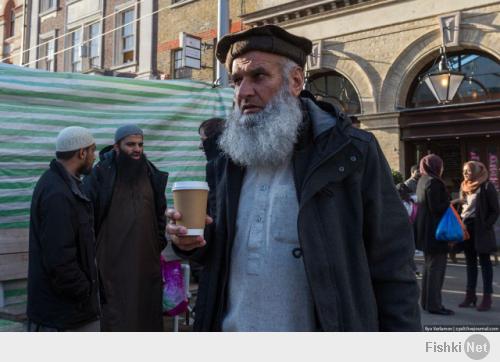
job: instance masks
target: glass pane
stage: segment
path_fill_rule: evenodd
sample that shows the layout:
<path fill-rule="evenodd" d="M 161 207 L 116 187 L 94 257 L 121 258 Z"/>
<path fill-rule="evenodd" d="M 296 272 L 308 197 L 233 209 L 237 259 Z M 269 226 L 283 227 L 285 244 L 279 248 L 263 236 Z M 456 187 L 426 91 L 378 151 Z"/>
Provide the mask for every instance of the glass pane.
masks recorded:
<path fill-rule="evenodd" d="M 126 25 L 123 29 L 123 33 L 122 31 L 123 36 L 128 36 L 133 35 L 133 26 L 132 24 L 128 24 L 130 25 Z"/>
<path fill-rule="evenodd" d="M 55 42 L 54 40 L 50 40 L 47 44 L 47 55 L 50 55 L 48 56 L 52 57 L 54 56 L 55 46 Z"/>
<path fill-rule="evenodd" d="M 131 37 L 127 37 L 123 39 L 123 50 L 125 51 L 129 50 L 133 50 L 134 48 L 134 38 L 132 35 Z"/>
<path fill-rule="evenodd" d="M 89 37 L 92 38 L 93 38 L 99 35 L 100 33 L 100 25 L 99 23 L 95 23 L 91 25 L 89 31 Z"/>
<path fill-rule="evenodd" d="M 132 10 L 128 10 L 123 13 L 123 21 L 122 25 L 132 22 L 134 19 L 134 11 Z"/>

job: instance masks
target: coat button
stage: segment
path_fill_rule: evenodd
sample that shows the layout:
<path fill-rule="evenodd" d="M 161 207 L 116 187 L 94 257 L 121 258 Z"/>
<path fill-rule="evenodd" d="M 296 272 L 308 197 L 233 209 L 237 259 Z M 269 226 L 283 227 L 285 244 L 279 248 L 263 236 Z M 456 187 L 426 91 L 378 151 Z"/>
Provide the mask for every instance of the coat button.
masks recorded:
<path fill-rule="evenodd" d="M 303 253 L 301 248 L 294 248 L 292 251 L 292 255 L 296 258 L 298 259 L 302 257 Z"/>
<path fill-rule="evenodd" d="M 350 159 L 352 162 L 356 162 L 357 161 L 357 157 L 355 156 L 351 156 Z"/>
<path fill-rule="evenodd" d="M 342 166 L 341 166 L 337 169 L 341 172 L 344 172 L 345 168 Z"/>

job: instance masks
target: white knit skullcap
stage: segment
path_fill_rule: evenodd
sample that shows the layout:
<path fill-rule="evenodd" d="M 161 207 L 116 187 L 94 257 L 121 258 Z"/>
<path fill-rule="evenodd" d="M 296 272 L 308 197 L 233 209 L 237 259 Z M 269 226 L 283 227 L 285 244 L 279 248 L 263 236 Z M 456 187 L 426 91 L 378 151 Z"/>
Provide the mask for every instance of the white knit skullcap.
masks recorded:
<path fill-rule="evenodd" d="M 56 152 L 62 152 L 73 151 L 85 148 L 95 144 L 95 140 L 89 130 L 85 128 L 76 126 L 72 126 L 63 129 L 58 135 L 56 141 Z"/>

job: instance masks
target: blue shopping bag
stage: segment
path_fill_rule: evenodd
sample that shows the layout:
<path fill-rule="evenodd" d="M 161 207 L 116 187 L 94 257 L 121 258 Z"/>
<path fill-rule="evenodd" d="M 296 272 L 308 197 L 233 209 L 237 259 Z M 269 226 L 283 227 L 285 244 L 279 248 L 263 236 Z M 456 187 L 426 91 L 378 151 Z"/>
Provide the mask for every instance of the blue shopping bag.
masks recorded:
<path fill-rule="evenodd" d="M 437 240 L 441 241 L 454 242 L 463 242 L 465 237 L 463 225 L 457 213 L 451 205 L 446 211 L 439 223 L 436 232 L 435 236 Z"/>

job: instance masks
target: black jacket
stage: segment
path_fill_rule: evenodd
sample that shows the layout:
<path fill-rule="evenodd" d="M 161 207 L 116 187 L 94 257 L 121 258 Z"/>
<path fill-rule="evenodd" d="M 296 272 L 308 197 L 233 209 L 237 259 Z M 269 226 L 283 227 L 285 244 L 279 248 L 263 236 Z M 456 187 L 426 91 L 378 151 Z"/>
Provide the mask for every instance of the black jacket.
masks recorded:
<path fill-rule="evenodd" d="M 414 251 L 412 234 L 407 215 L 394 188 L 390 169 L 374 137 L 370 134 L 352 127 L 350 121 L 344 117 L 335 118 L 334 109 L 328 108 L 328 114 L 311 100 L 302 98 L 305 117 L 300 139 L 293 156 L 294 180 L 299 202 L 298 229 L 303 261 L 313 297 L 319 330 L 326 331 L 417 331 L 421 329 L 418 301 L 418 288 L 411 264 Z M 215 162 L 216 188 L 209 191 L 216 193 L 215 221 L 206 231 L 207 246 L 190 253 L 176 252 L 185 256 L 189 255 L 206 265 L 201 277 L 196 308 L 195 331 L 219 331 L 225 314 L 232 242 L 235 236 L 235 228 L 240 192 L 245 171 L 222 155 Z"/>
<path fill-rule="evenodd" d="M 91 201 L 81 192 L 75 181 L 71 180 L 63 165 L 53 159 L 50 165 L 50 169 L 45 172 L 36 185 L 32 199 L 30 221 L 28 285 L 28 301 L 27 310 L 28 318 L 36 323 L 61 330 L 72 329 L 99 319 L 99 310 L 97 278 L 95 259 L 95 241 L 93 229 L 93 214 Z"/>
<path fill-rule="evenodd" d="M 492 253 L 497 250 L 495 232 L 493 227 L 499 216 L 499 205 L 497 192 L 493 184 L 489 182 L 485 182 L 480 187 L 480 191 L 476 206 L 475 229 L 474 238 L 475 248 L 478 253 Z"/>
<path fill-rule="evenodd" d="M 435 235 L 438 225 L 442 217 L 450 205 L 450 199 L 443 182 L 427 175 L 422 175 L 417 184 L 417 202 L 419 206 L 415 223 L 416 239 L 416 243 L 417 249 L 421 250 L 428 254 L 448 253 L 448 242 L 436 240 Z"/>
<path fill-rule="evenodd" d="M 103 222 L 107 215 L 111 202 L 116 179 L 116 154 L 112 147 L 114 146 L 109 146 L 100 151 L 100 161 L 95 165 L 91 174 L 83 179 L 83 188 L 86 194 L 91 200 L 94 206 L 95 222 L 95 231 L 97 236 Z M 154 193 L 158 227 L 158 239 L 161 251 L 167 244 L 165 235 L 166 219 L 166 198 L 165 193 L 168 177 L 168 173 L 159 171 L 150 161 L 147 161 L 148 168 L 148 172 Z"/>

